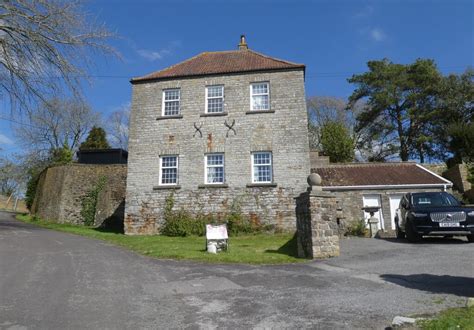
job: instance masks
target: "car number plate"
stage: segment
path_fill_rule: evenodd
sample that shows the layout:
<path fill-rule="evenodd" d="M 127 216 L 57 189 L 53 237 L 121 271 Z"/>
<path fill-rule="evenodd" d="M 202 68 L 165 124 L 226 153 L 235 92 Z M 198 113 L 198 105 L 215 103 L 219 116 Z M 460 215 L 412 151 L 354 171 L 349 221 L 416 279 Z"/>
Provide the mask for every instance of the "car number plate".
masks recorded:
<path fill-rule="evenodd" d="M 442 227 L 459 227 L 460 225 L 459 223 L 455 222 L 444 222 L 439 223 L 439 226 Z"/>

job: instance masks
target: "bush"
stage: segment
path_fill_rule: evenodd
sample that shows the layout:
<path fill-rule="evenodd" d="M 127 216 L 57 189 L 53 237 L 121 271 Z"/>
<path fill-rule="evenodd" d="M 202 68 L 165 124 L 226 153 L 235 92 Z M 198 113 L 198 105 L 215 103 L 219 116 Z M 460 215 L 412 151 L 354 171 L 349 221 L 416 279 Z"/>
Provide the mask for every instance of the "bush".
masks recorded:
<path fill-rule="evenodd" d="M 354 221 L 349 224 L 345 233 L 346 236 L 353 236 L 366 237 L 368 234 L 368 230 L 366 227 L 364 219 L 359 221 Z"/>
<path fill-rule="evenodd" d="M 178 236 L 182 237 L 189 236 L 205 236 L 205 226 L 208 222 L 208 219 L 204 218 L 193 218 L 186 210 L 181 210 L 176 212 L 168 212 L 165 217 L 165 223 L 161 230 L 161 234 L 168 236 L 176 237 Z"/>
<path fill-rule="evenodd" d="M 172 193 L 165 199 L 164 216 L 164 224 L 160 231 L 161 234 L 174 237 L 197 236 L 204 236 L 206 232 L 205 224 L 227 224 L 228 234 L 234 236 L 241 234 L 245 234 L 258 233 L 264 231 L 270 231 L 275 228 L 271 225 L 263 226 L 257 217 L 247 217 L 241 214 L 239 205 L 236 201 L 232 204 L 230 214 L 221 219 L 217 219 L 211 215 L 202 214 L 197 216 L 193 216 L 188 212 L 182 209 L 178 211 L 173 211 L 174 203 L 174 194 Z"/>
<path fill-rule="evenodd" d="M 27 183 L 27 186 L 25 196 L 25 200 L 26 206 L 30 212 L 34 201 L 34 200 L 38 186 L 39 179 L 39 175 L 31 175 Z"/>

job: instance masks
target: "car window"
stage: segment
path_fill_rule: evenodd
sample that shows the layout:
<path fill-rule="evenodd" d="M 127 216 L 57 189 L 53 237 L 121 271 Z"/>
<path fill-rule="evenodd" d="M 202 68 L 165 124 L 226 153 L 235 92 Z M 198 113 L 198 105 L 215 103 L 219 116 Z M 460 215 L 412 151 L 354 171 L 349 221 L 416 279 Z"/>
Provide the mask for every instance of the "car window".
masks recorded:
<path fill-rule="evenodd" d="M 418 194 L 419 193 L 412 195 L 412 202 L 414 206 L 425 207 L 431 207 L 452 206 L 460 206 L 459 202 L 451 195 L 447 193 L 432 193 Z"/>

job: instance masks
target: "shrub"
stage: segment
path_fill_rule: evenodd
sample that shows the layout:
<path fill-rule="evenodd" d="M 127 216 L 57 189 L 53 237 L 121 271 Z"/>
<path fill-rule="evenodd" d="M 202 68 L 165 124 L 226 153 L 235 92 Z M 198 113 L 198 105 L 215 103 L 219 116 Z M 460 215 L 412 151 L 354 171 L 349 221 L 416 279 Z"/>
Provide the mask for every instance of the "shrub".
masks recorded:
<path fill-rule="evenodd" d="M 182 209 L 178 211 L 173 211 L 174 203 L 174 194 L 172 193 L 165 199 L 164 216 L 164 224 L 161 229 L 160 233 L 167 236 L 177 237 L 194 236 L 204 236 L 206 231 L 205 224 L 219 224 L 226 223 L 229 235 L 235 236 L 239 234 L 245 234 L 256 233 L 264 231 L 270 231 L 275 228 L 271 225 L 263 226 L 257 217 L 247 217 L 241 214 L 239 205 L 236 201 L 232 204 L 230 214 L 225 217 L 221 220 L 216 218 L 211 215 L 202 214 L 195 216 Z"/>
<path fill-rule="evenodd" d="M 227 225 L 229 234 L 232 235 L 246 234 L 262 232 L 266 229 L 270 230 L 272 226 L 263 226 L 257 218 L 247 217 L 240 213 L 232 212 L 227 219 Z"/>
<path fill-rule="evenodd" d="M 354 221 L 349 224 L 345 233 L 346 236 L 353 236 L 366 237 L 368 233 L 368 229 L 366 227 L 364 219 L 359 221 Z"/>
<path fill-rule="evenodd" d="M 27 183 L 27 186 L 25 196 L 25 200 L 26 206 L 30 212 L 34 201 L 34 200 L 38 186 L 39 179 L 39 175 L 31 175 Z"/>
<path fill-rule="evenodd" d="M 166 213 L 164 226 L 161 228 L 161 232 L 163 235 L 175 237 L 179 236 L 182 237 L 195 235 L 196 236 L 205 236 L 205 226 L 208 222 L 208 220 L 204 218 L 193 218 L 188 212 L 184 210 L 179 211 L 175 212 L 170 211 Z"/>

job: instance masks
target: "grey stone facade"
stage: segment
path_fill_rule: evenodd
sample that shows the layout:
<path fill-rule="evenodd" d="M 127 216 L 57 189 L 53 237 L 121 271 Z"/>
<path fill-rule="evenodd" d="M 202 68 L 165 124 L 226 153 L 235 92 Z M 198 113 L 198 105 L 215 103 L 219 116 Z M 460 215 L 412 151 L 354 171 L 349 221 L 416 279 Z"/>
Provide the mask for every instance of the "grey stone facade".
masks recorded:
<path fill-rule="evenodd" d="M 128 234 L 158 234 L 163 220 L 163 208 L 166 197 L 173 193 L 176 209 L 183 208 L 193 213 L 214 214 L 223 218 L 233 205 L 238 205 L 243 213 L 264 224 L 272 224 L 281 229 L 295 230 L 295 211 L 294 198 L 306 189 L 306 178 L 310 171 L 309 153 L 303 69 L 251 73 L 230 74 L 169 80 L 159 80 L 133 84 L 132 110 L 130 124 L 128 170 L 124 231 Z M 272 151 L 273 183 L 269 185 L 251 185 L 251 152 Z M 211 187 L 204 184 L 205 153 L 225 153 L 225 185 L 221 187 Z M 159 183 L 159 157 L 165 155 L 179 155 L 178 182 L 177 187 L 161 187 Z M 250 112 L 250 84 L 256 82 L 270 82 L 270 111 Z M 211 116 L 205 114 L 205 87 L 211 85 L 224 85 L 224 114 Z M 171 88 L 181 88 L 181 116 L 174 118 L 160 118 L 162 110 L 162 91 Z M 224 123 L 231 126 L 234 121 L 233 132 Z M 200 126 L 200 132 L 195 129 Z"/>

